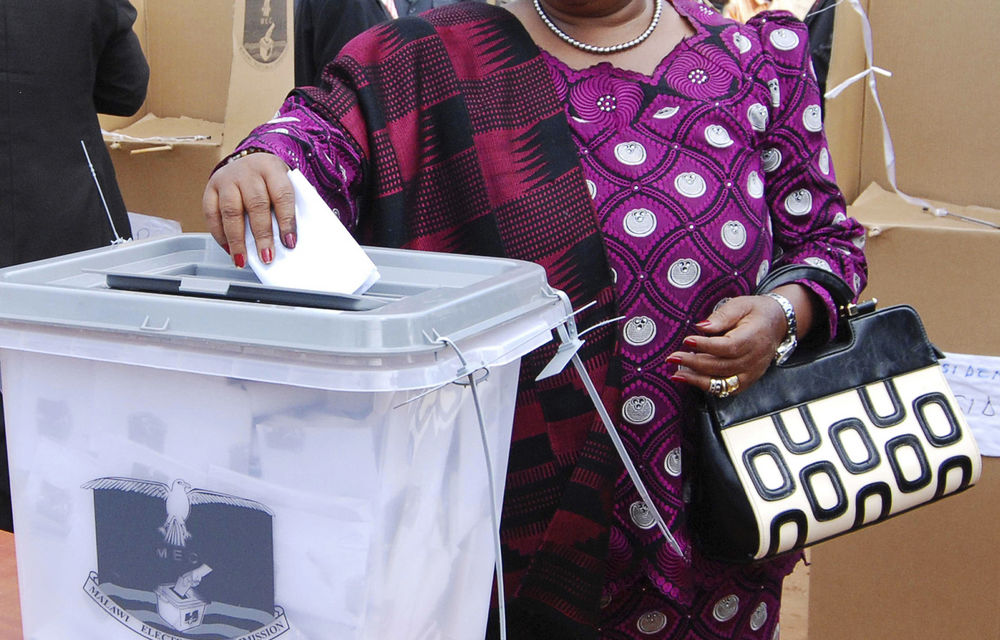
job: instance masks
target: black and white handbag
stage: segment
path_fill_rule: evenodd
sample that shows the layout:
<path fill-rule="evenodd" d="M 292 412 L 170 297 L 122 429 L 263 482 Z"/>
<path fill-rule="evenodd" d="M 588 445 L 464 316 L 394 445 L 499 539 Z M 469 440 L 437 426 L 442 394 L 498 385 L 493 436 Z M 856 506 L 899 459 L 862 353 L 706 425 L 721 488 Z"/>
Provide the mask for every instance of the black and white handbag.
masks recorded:
<path fill-rule="evenodd" d="M 979 450 L 937 362 L 942 354 L 932 345 L 914 308 L 902 305 L 876 310 L 873 303 L 851 305 L 852 292 L 838 276 L 814 267 L 794 266 L 776 270 L 758 289 L 758 294 L 806 277 L 828 289 L 842 310 L 837 339 L 819 347 L 800 346 L 786 363 L 772 366 L 763 377 L 745 391 L 725 398 L 707 397 L 694 435 L 697 449 L 690 507 L 692 540 L 706 556 L 732 562 L 751 562 L 789 552 L 874 523 L 970 487 L 982 473 Z"/>

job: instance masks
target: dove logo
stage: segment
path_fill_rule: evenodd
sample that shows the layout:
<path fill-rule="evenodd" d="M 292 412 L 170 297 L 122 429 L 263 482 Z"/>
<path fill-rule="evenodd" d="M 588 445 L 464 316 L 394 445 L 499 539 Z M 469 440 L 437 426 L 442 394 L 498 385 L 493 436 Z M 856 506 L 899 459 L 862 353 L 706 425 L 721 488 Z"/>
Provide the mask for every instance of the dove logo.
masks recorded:
<path fill-rule="evenodd" d="M 105 612 L 137 634 L 151 640 L 187 640 L 211 638 L 226 640 L 266 640 L 283 635 L 290 627 L 283 609 L 275 604 L 274 581 L 273 513 L 267 506 L 253 500 L 196 487 L 180 477 L 168 483 L 135 478 L 103 477 L 86 482 L 82 487 L 93 492 L 97 567 L 87 578 L 83 589 Z"/>

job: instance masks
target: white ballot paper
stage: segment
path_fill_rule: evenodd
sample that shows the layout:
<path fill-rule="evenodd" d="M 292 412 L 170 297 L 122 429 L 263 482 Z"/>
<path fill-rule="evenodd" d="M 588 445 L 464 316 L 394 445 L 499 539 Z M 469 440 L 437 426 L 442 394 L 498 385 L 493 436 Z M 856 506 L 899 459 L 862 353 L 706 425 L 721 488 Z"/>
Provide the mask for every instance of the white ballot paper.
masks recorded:
<path fill-rule="evenodd" d="M 376 266 L 301 172 L 294 168 L 288 174 L 294 188 L 297 236 L 297 244 L 291 251 L 281 244 L 276 220 L 272 217 L 272 226 L 275 239 L 274 258 L 269 265 L 261 261 L 247 220 L 245 229 L 248 264 L 262 283 L 273 287 L 311 290 L 332 293 L 361 295 L 380 278 Z"/>

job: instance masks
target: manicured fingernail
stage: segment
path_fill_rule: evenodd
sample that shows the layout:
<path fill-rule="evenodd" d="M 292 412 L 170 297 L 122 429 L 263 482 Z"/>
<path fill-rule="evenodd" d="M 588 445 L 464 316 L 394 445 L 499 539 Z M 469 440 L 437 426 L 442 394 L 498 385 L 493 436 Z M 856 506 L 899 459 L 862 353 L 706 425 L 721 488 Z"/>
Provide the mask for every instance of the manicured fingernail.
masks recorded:
<path fill-rule="evenodd" d="M 242 253 L 238 253 L 233 256 L 233 262 L 236 267 L 241 269 L 245 267 L 245 258 Z"/>
<path fill-rule="evenodd" d="M 297 237 L 295 233 L 289 232 L 284 237 L 284 245 L 289 249 L 295 248 L 297 241 Z"/>
<path fill-rule="evenodd" d="M 711 325 L 711 321 L 705 320 L 695 324 L 695 326 L 701 328 L 705 328 Z"/>
<path fill-rule="evenodd" d="M 230 252 L 230 247 L 228 243 L 226 243 L 221 246 L 228 255 Z"/>
<path fill-rule="evenodd" d="M 679 364 L 682 360 L 681 358 L 677 356 L 671 355 L 666 360 L 667 363 L 672 364 Z"/>
<path fill-rule="evenodd" d="M 698 341 L 694 338 L 692 337 L 688 337 L 683 340 L 683 343 L 685 346 L 692 347 L 696 346 L 697 342 Z"/>
<path fill-rule="evenodd" d="M 688 381 L 682 376 L 674 375 L 673 375 L 668 378 L 672 381 L 684 383 Z"/>
<path fill-rule="evenodd" d="M 270 264 L 273 260 L 273 249 L 269 248 L 264 248 L 261 252 L 261 261 L 265 264 Z"/>

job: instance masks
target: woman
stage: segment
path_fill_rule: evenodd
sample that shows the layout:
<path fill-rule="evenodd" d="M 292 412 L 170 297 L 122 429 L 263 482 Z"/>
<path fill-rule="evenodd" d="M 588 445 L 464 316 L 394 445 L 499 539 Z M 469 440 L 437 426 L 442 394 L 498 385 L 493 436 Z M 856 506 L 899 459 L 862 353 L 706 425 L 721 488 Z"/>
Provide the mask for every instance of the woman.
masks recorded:
<path fill-rule="evenodd" d="M 783 301 L 750 294 L 763 276 L 778 264 L 800 262 L 827 266 L 860 290 L 865 281 L 861 226 L 845 216 L 825 145 L 804 26 L 789 14 L 765 14 L 742 26 L 690 0 L 518 0 L 504 8 L 470 3 L 379 26 L 352 42 L 326 71 L 323 86 L 294 90 L 275 119 L 256 130 L 211 178 L 203 200 L 209 228 L 240 268 L 245 264 L 244 215 L 248 216 L 262 261 L 272 260 L 271 205 L 285 246 L 294 247 L 296 235 L 287 167 L 299 168 L 364 243 L 512 257 L 537 261 L 578 308 L 595 301 L 577 320 L 583 329 L 622 316 L 590 333 L 581 353 L 652 491 L 652 499 L 684 550 L 680 556 L 659 536 L 573 372 L 535 384 L 533 380 L 550 353 L 531 354 L 523 362 L 502 521 L 508 623 L 512 638 L 776 638 L 781 582 L 798 557 L 747 567 L 713 563 L 691 547 L 685 521 L 685 433 L 698 392 L 734 393 L 752 384 L 793 337 L 823 339 L 833 330 L 830 296 L 809 281 L 780 287 Z"/>

